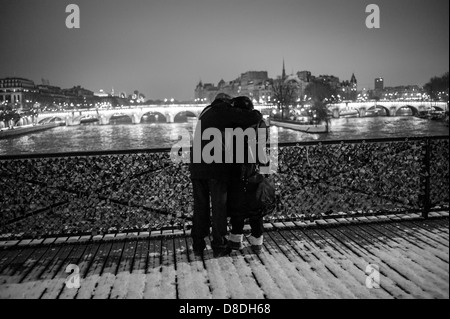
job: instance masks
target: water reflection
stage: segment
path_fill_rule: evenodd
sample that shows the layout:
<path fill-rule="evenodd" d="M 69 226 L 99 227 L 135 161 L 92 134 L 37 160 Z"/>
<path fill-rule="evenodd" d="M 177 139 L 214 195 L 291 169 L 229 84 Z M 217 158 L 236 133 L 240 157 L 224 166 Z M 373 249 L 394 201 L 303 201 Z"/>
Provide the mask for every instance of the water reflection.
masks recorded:
<path fill-rule="evenodd" d="M 10 139 L 0 140 L 0 155 L 7 155 L 33 153 L 48 153 L 107 150 L 162 148 L 170 148 L 178 141 L 180 136 L 184 136 L 193 130 L 193 123 L 150 123 L 156 119 L 155 115 L 148 115 L 147 119 L 143 118 L 140 125 L 131 124 L 131 117 L 119 117 L 112 120 L 113 125 L 101 125 L 93 123 L 77 126 L 56 128 Z M 330 128 L 331 132 L 327 134 L 310 134 L 277 127 L 271 127 L 271 133 L 277 133 L 279 137 L 279 143 L 288 142 L 323 140 L 336 140 L 366 138 L 401 137 L 436 135 L 449 135 L 449 129 L 444 123 L 416 118 L 408 116 L 400 117 L 377 117 L 332 119 Z"/>

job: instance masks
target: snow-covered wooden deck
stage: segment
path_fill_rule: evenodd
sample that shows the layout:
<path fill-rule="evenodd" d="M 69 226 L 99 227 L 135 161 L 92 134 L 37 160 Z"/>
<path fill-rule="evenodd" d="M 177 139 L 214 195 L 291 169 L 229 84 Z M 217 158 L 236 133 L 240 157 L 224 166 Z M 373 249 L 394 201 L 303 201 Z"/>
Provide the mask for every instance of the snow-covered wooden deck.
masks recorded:
<path fill-rule="evenodd" d="M 214 258 L 210 249 L 206 250 L 204 258 L 195 257 L 192 252 L 192 241 L 188 234 L 125 234 L 80 238 L 66 238 L 0 243 L 0 292 L 0 298 L 185 298 L 189 299 L 228 298 L 382 298 L 449 298 L 449 222 L 448 213 L 433 213 L 429 220 L 392 217 L 373 217 L 369 224 L 366 219 L 318 222 L 314 225 L 287 223 L 268 224 L 265 236 L 264 251 L 259 255 L 252 254 L 247 242 L 243 250 L 226 257 Z M 79 265 L 81 277 L 81 288 L 66 288 L 65 281 L 69 274 L 64 271 L 69 264 Z M 369 264 L 378 265 L 380 273 L 380 289 L 366 288 L 366 268 Z"/>

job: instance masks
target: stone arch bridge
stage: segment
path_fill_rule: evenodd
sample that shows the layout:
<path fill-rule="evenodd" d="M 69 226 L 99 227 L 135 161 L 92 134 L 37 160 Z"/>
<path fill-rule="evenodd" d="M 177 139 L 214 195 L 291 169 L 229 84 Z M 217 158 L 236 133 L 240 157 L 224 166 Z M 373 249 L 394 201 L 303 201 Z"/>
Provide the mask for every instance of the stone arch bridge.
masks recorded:
<path fill-rule="evenodd" d="M 140 124 L 144 115 L 157 115 L 159 120 L 162 122 L 173 123 L 180 116 L 198 117 L 202 111 L 207 105 L 179 105 L 165 106 L 147 105 L 136 107 L 126 108 L 104 109 L 71 110 L 56 112 L 41 113 L 37 116 L 36 121 L 41 124 L 48 123 L 55 120 L 64 121 L 68 126 L 79 125 L 83 119 L 89 118 L 93 118 L 97 119 L 101 125 L 108 125 L 113 116 L 127 116 L 131 118 L 133 124 Z M 268 107 L 259 106 L 255 106 L 255 109 L 261 110 Z"/>
<path fill-rule="evenodd" d="M 328 105 L 328 110 L 332 112 L 334 118 L 338 118 L 346 114 L 351 114 L 352 112 L 356 115 L 363 117 L 367 115 L 367 113 L 378 110 L 384 110 L 388 116 L 396 116 L 399 110 L 404 108 L 408 108 L 412 110 L 413 115 L 416 115 L 420 112 L 429 110 L 433 108 L 443 111 L 448 111 L 448 106 L 447 102 L 434 102 L 412 101 L 372 101 L 370 102 L 347 102 L 331 104 Z"/>

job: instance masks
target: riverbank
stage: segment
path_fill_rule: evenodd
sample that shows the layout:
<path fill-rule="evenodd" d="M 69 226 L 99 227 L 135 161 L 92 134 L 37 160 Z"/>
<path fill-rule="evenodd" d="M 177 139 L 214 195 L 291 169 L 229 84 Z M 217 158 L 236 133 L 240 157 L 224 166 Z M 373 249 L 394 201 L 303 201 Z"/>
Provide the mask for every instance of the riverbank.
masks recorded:
<path fill-rule="evenodd" d="M 34 125 L 29 125 L 17 127 L 13 128 L 15 129 L 10 129 L 6 128 L 0 130 L 0 139 L 5 139 L 23 135 L 32 133 L 40 131 L 46 130 L 60 126 L 60 124 L 58 123 L 51 123 L 47 124 L 41 124 L 33 126 Z"/>

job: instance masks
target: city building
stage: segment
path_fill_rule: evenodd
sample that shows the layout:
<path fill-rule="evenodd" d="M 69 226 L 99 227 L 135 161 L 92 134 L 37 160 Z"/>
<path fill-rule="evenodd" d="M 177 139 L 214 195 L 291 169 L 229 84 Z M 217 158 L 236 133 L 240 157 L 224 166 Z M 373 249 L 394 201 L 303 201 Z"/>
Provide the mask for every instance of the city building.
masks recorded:
<path fill-rule="evenodd" d="M 300 80 L 306 83 L 309 83 L 311 80 L 312 76 L 310 71 L 300 71 L 296 73 L 298 74 L 297 75 Z"/>
<path fill-rule="evenodd" d="M 50 85 L 48 80 L 42 79 L 42 84 L 37 85 L 31 80 L 20 78 L 8 78 L 0 79 L 0 106 L 4 109 L 5 107 L 20 110 L 27 110 L 38 107 L 42 110 L 54 110 L 66 108 L 83 108 L 98 107 L 106 105 L 112 106 L 121 105 L 128 105 L 129 101 L 100 90 L 97 94 L 80 86 L 74 86 L 73 88 L 63 89 L 60 87 Z"/>
<path fill-rule="evenodd" d="M 15 78 L 8 78 L 0 79 L 0 103 L 5 104 L 10 104 L 18 106 L 18 108 L 22 108 L 25 105 L 31 103 L 38 91 L 33 81 L 26 79 L 13 77 Z"/>
<path fill-rule="evenodd" d="M 427 99 L 428 97 L 426 90 L 422 87 L 415 85 L 406 85 L 408 86 L 385 87 L 381 92 L 379 96 L 380 100 L 399 101 L 421 101 Z"/>
<path fill-rule="evenodd" d="M 222 79 L 219 82 L 216 87 L 213 83 L 204 83 L 200 80 L 195 89 L 194 98 L 196 102 L 211 103 L 217 94 L 224 93 L 234 96 L 241 96 L 239 95 L 247 96 L 257 103 L 264 98 L 265 99 L 268 93 L 270 82 L 267 71 L 249 71 L 244 73 L 243 73 L 236 79 L 232 81 L 226 82 Z"/>
<path fill-rule="evenodd" d="M 63 92 L 66 96 L 83 97 L 93 97 L 95 92 L 85 89 L 78 85 L 79 86 L 75 86 L 72 88 L 68 89 L 64 89 Z"/>
<path fill-rule="evenodd" d="M 340 81 L 338 77 L 331 75 L 320 75 L 314 79 L 318 82 L 323 82 L 324 84 L 328 84 L 331 88 L 336 90 L 336 89 L 340 88 Z"/>
<path fill-rule="evenodd" d="M 357 80 L 354 74 L 354 72 L 351 77 L 350 81 L 344 81 L 340 83 L 340 88 L 337 89 L 337 94 L 344 100 L 349 100 L 354 101 L 357 99 L 358 95 L 358 91 Z"/>
<path fill-rule="evenodd" d="M 384 88 L 384 79 L 380 77 L 381 78 L 376 78 L 375 81 L 375 91 L 379 91 L 381 92 Z"/>

